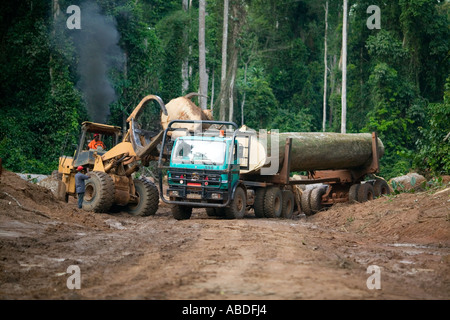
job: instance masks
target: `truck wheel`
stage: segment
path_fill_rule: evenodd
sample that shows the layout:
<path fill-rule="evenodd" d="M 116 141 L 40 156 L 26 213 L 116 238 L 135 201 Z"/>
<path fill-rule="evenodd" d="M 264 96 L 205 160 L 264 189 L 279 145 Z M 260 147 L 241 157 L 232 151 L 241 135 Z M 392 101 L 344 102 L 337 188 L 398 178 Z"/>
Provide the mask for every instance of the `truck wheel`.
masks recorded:
<path fill-rule="evenodd" d="M 157 188 L 151 181 L 144 177 L 138 179 L 134 179 L 134 183 L 136 191 L 136 195 L 138 199 L 138 203 L 131 203 L 127 205 L 126 211 L 130 214 L 136 216 L 145 216 L 154 215 L 158 209 L 159 203 L 159 193 Z"/>
<path fill-rule="evenodd" d="M 110 209 L 114 201 L 114 197 L 115 191 L 114 183 L 112 179 L 109 175 L 104 172 L 95 171 L 90 173 L 90 179 L 86 180 L 86 188 L 85 195 L 83 201 L 83 209 L 88 211 L 92 211 L 101 213 L 106 212 Z"/>
<path fill-rule="evenodd" d="M 286 219 L 291 219 L 293 214 L 295 201 L 293 192 L 289 190 L 286 190 L 282 191 L 282 211 L 281 216 Z"/>
<path fill-rule="evenodd" d="M 310 200 L 312 189 L 306 189 L 308 190 L 304 190 L 301 196 L 301 210 L 306 216 L 312 215 L 312 212 L 310 204 Z"/>
<path fill-rule="evenodd" d="M 349 201 L 352 202 L 358 202 L 358 191 L 361 185 L 362 184 L 357 183 L 352 185 L 349 190 Z"/>
<path fill-rule="evenodd" d="M 225 208 L 225 217 L 229 219 L 242 219 L 244 216 L 246 209 L 246 194 L 242 187 L 237 187 L 234 194 L 234 197 L 229 206 Z"/>
<path fill-rule="evenodd" d="M 360 202 L 364 202 L 375 199 L 374 198 L 374 190 L 373 186 L 369 183 L 363 183 L 365 184 L 361 184 L 358 191 L 358 201 Z"/>
<path fill-rule="evenodd" d="M 215 208 L 205 208 L 205 210 L 208 216 L 211 217 L 215 217 L 217 216 L 215 210 Z"/>
<path fill-rule="evenodd" d="M 174 205 L 171 210 L 172 212 L 173 217 L 177 220 L 185 220 L 190 219 L 190 218 L 192 214 L 192 207 L 182 206 L 178 205 Z"/>
<path fill-rule="evenodd" d="M 263 218 L 264 216 L 264 199 L 266 191 L 266 188 L 257 188 L 255 194 L 254 208 L 255 216 L 259 218 Z"/>
<path fill-rule="evenodd" d="M 279 187 L 270 187 L 266 192 L 264 199 L 264 213 L 265 217 L 270 218 L 278 218 L 281 216 L 282 208 L 282 193 Z"/>
<path fill-rule="evenodd" d="M 313 215 L 314 214 L 318 212 L 323 208 L 322 201 L 322 197 L 325 193 L 327 191 L 323 188 L 319 187 L 318 188 L 314 188 L 311 192 L 310 199 L 310 207 Z"/>
<path fill-rule="evenodd" d="M 208 216 L 213 217 L 221 217 L 225 216 L 225 213 L 224 208 L 217 208 L 211 207 L 213 208 L 206 208 L 206 212 Z"/>
<path fill-rule="evenodd" d="M 379 197 L 383 195 L 387 195 L 390 194 L 390 190 L 389 186 L 386 181 L 381 179 L 377 179 L 373 184 L 374 194 L 375 197 Z"/>

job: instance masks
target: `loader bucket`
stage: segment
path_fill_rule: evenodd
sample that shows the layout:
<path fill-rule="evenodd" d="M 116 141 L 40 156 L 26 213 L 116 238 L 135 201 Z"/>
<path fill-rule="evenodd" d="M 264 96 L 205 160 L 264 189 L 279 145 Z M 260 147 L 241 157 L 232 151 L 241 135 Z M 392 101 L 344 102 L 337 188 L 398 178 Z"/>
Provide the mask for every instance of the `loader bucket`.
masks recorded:
<path fill-rule="evenodd" d="M 157 146 L 160 142 L 162 138 L 163 134 L 163 130 L 153 131 L 147 130 L 139 123 L 138 119 L 142 116 L 144 108 L 148 102 L 153 100 L 157 102 L 160 106 L 161 110 L 163 114 L 167 115 L 167 111 L 164 103 L 161 98 L 155 95 L 149 95 L 144 98 L 141 101 L 128 118 L 127 121 L 130 127 L 129 135 L 129 139 L 134 149 L 136 154 L 141 160 L 146 159 L 154 150 L 155 152 Z"/>

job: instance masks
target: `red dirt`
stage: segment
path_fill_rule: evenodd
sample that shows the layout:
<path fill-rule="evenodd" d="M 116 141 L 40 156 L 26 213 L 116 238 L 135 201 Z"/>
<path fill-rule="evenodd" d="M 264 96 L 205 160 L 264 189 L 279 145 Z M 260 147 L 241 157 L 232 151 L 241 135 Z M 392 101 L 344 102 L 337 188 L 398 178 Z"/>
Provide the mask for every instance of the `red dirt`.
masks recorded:
<path fill-rule="evenodd" d="M 172 218 L 169 207 L 162 205 L 154 217 L 134 217 L 122 212 L 106 214 L 96 214 L 77 209 L 75 199 L 71 198 L 68 204 L 58 201 L 48 189 L 26 182 L 13 173 L 3 170 L 0 186 L 0 299 L 218 299 L 222 300 L 233 299 L 291 300 L 304 299 L 450 299 L 450 190 L 404 194 L 382 198 L 362 204 L 340 204 L 309 217 L 297 214 L 291 220 L 271 219 L 256 219 L 251 211 L 242 220 L 222 220 L 208 217 L 203 209 L 195 209 L 192 218 L 186 221 L 177 221 Z M 81 289 L 69 289 L 66 284 L 70 274 L 66 272 L 70 265 L 79 266 L 81 274 Z M 370 275 L 366 269 L 372 265 L 380 266 L 381 289 L 368 289 L 366 282 Z"/>

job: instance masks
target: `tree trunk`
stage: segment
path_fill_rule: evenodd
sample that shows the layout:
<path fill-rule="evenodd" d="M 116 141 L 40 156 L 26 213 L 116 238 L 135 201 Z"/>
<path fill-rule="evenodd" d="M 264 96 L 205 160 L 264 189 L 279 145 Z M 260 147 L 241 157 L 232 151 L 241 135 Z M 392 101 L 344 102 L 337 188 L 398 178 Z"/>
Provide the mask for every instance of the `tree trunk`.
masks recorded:
<path fill-rule="evenodd" d="M 211 115 L 213 115 L 214 109 L 214 103 L 215 85 L 215 70 L 213 67 L 212 76 L 211 92 L 211 96 L 210 105 Z"/>
<path fill-rule="evenodd" d="M 341 133 L 346 133 L 346 115 L 347 111 L 346 98 L 347 71 L 347 12 L 348 0 L 344 0 L 343 11 L 343 17 L 342 50 L 342 89 L 341 102 L 342 106 L 341 119 Z"/>
<path fill-rule="evenodd" d="M 233 57 L 231 71 L 230 79 L 229 92 L 229 98 L 228 96 L 229 102 L 229 121 L 233 123 L 234 113 L 234 89 L 237 70 L 238 61 L 237 50 L 235 50 L 235 54 L 233 54 Z"/>
<path fill-rule="evenodd" d="M 53 20 L 52 33 L 52 37 L 55 38 L 56 36 L 56 26 L 58 18 L 61 12 L 58 0 L 53 0 L 52 3 L 52 12 Z M 53 97 L 55 94 L 54 74 L 53 63 L 53 50 L 50 50 L 49 61 L 49 73 L 50 81 L 51 93 Z"/>
<path fill-rule="evenodd" d="M 330 91 L 332 95 L 334 93 L 338 90 L 335 90 L 336 86 L 336 72 L 337 68 L 336 66 L 337 62 L 337 58 L 336 54 L 332 57 L 331 61 L 330 70 Z M 333 103 L 330 104 L 329 117 L 329 127 L 332 128 L 333 126 L 333 114 L 334 112 Z"/>
<path fill-rule="evenodd" d="M 246 96 L 246 91 L 244 91 L 241 106 L 241 125 L 244 125 L 244 112 Z M 245 63 L 244 76 L 244 85 L 246 85 L 247 81 L 247 74 L 249 61 Z"/>
<path fill-rule="evenodd" d="M 191 52 L 191 48 L 190 47 L 189 54 L 189 55 L 185 56 L 182 63 L 182 95 L 184 95 L 188 93 L 189 85 L 189 58 Z M 182 0 L 182 7 L 185 12 L 189 12 L 189 4 L 188 0 Z M 186 44 L 188 41 L 189 34 L 187 30 L 184 30 L 183 34 L 183 38 Z"/>
<path fill-rule="evenodd" d="M 327 116 L 326 118 L 327 92 L 327 75 L 328 71 L 327 56 L 327 42 L 328 20 L 328 1 L 326 1 L 325 10 L 325 26 L 324 47 L 324 84 L 323 105 L 323 116 L 322 131 L 325 132 L 326 130 L 326 124 Z"/>
<path fill-rule="evenodd" d="M 219 107 L 220 117 L 220 121 L 225 121 L 226 107 L 226 98 L 225 94 L 226 88 L 227 61 L 227 55 L 228 33 L 228 18 L 229 0 L 224 0 L 224 16 L 223 23 L 222 46 L 222 61 L 221 76 L 220 103 Z"/>
<path fill-rule="evenodd" d="M 205 10 L 206 4 L 206 0 L 200 0 L 199 3 L 199 81 L 200 83 L 199 88 L 199 92 L 201 96 L 199 98 L 200 102 L 200 106 L 202 110 L 207 110 L 208 81 L 208 76 L 206 70 L 206 56 L 205 33 L 205 17 L 206 13 Z"/>
<path fill-rule="evenodd" d="M 126 136 L 127 128 L 127 113 L 126 115 L 127 108 L 124 106 L 122 106 L 122 126 L 123 136 Z M 123 75 L 125 82 L 126 83 L 127 83 L 128 77 L 128 55 L 126 50 L 124 53 L 124 68 Z M 122 97 L 124 98 L 124 101 L 128 101 L 128 93 L 127 88 L 128 87 L 124 86 Z"/>

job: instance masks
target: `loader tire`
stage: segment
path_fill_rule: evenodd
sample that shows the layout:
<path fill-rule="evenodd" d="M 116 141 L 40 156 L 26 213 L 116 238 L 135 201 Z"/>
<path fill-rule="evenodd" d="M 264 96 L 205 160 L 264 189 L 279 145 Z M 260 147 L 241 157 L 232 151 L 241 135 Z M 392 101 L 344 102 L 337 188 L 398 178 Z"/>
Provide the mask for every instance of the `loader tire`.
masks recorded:
<path fill-rule="evenodd" d="M 94 171 L 90 173 L 90 179 L 86 180 L 86 190 L 85 195 L 83 201 L 83 209 L 89 211 L 100 213 L 105 213 L 110 209 L 114 202 L 114 198 L 115 190 L 114 183 L 111 177 L 104 172 Z"/>
<path fill-rule="evenodd" d="M 312 189 L 308 189 L 304 191 L 301 196 L 301 211 L 307 216 L 312 215 L 312 212 L 310 204 L 310 200 Z"/>
<path fill-rule="evenodd" d="M 375 197 L 379 197 L 383 195 L 389 195 L 390 193 L 390 188 L 388 184 L 385 180 L 379 179 L 378 179 L 373 183 L 374 195 Z"/>
<path fill-rule="evenodd" d="M 229 206 L 225 208 L 225 217 L 228 219 L 241 219 L 244 217 L 246 210 L 246 194 L 243 188 L 241 187 L 237 187 L 235 191 L 234 196 Z"/>
<path fill-rule="evenodd" d="M 282 208 L 282 193 L 280 188 L 278 187 L 270 187 L 266 192 L 264 199 L 264 214 L 266 218 L 278 218 L 281 216 Z"/>
<path fill-rule="evenodd" d="M 281 217 L 287 219 L 291 219 L 293 214 L 295 203 L 294 195 L 292 191 L 288 190 L 283 190 L 282 193 L 282 210 Z"/>
<path fill-rule="evenodd" d="M 173 217 L 177 220 L 185 220 L 190 219 L 190 218 L 192 214 L 192 207 L 176 205 L 174 205 L 171 209 Z"/>
<path fill-rule="evenodd" d="M 153 215 L 157 212 L 159 205 L 159 193 L 157 187 L 151 181 L 144 177 L 140 177 L 139 179 L 134 179 L 134 183 L 138 200 L 136 204 L 132 203 L 128 204 L 127 208 L 127 212 L 132 215 L 137 216 L 148 216 Z"/>
<path fill-rule="evenodd" d="M 258 188 L 255 193 L 255 199 L 253 207 L 254 207 L 254 212 L 256 217 L 259 218 L 263 218 L 264 216 L 264 199 L 266 191 L 266 188 Z"/>

